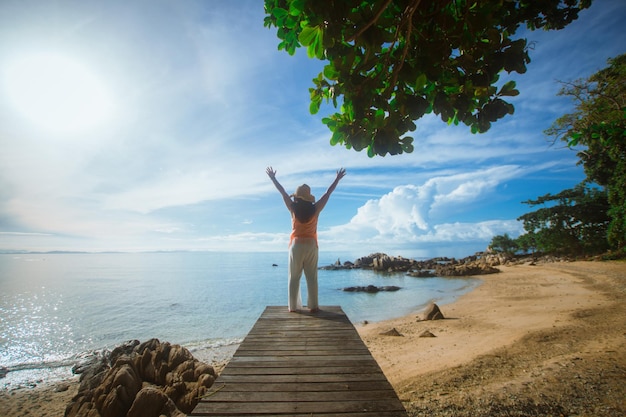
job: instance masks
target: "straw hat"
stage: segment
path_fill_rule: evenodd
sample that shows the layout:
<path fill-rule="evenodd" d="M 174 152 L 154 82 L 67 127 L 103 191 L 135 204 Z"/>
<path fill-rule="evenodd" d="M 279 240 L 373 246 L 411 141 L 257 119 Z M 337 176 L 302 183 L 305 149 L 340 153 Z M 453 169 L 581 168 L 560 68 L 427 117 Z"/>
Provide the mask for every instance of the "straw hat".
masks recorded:
<path fill-rule="evenodd" d="M 315 198 L 311 193 L 310 187 L 306 184 L 302 184 L 301 186 L 297 187 L 297 188 L 294 194 L 292 194 L 292 197 L 298 198 L 311 203 L 315 202 Z"/>

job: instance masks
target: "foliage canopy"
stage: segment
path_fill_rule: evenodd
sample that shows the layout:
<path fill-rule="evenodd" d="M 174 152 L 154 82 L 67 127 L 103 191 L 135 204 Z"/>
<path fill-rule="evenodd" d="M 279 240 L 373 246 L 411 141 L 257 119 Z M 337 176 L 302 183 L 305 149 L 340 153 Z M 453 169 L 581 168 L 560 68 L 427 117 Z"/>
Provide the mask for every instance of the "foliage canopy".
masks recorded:
<path fill-rule="evenodd" d="M 531 247 L 543 252 L 566 254 L 584 254 L 599 253 L 608 249 L 606 235 L 609 219 L 607 214 L 608 206 L 607 196 L 605 191 L 580 184 L 572 189 L 566 189 L 555 195 L 549 194 L 539 197 L 535 200 L 529 200 L 524 203 L 534 207 L 541 206 L 536 210 L 521 216 L 517 219 L 523 221 L 524 228 L 527 233 L 519 244 Z"/>
<path fill-rule="evenodd" d="M 512 254 L 516 252 L 519 248 L 517 243 L 515 239 L 512 238 L 506 233 L 503 235 L 494 236 L 489 246 L 489 249 L 495 252 L 502 253 L 507 253 Z"/>
<path fill-rule="evenodd" d="M 530 29 L 561 29 L 576 19 L 580 10 L 590 6 L 592 0 L 502 0 L 496 1 L 446 0 L 265 0 L 265 27 L 277 27 L 278 49 L 293 54 L 300 45 L 306 47 L 308 55 L 329 62 L 313 81 L 314 87 L 310 89 L 310 113 L 316 114 L 324 100 L 340 110 L 322 120 L 332 132 L 331 145 L 341 144 L 358 151 L 366 149 L 369 156 L 413 152 L 413 138 L 405 135 L 416 128 L 415 121 L 432 112 L 449 124 L 465 123 L 473 133 L 486 132 L 494 122 L 515 111 L 506 98 L 518 95 L 514 80 L 499 85 L 499 75 L 502 71 L 524 73 L 530 60 L 526 38 L 513 39 L 516 31 L 523 24 Z"/>
<path fill-rule="evenodd" d="M 587 178 L 587 182 L 594 182 L 606 188 L 609 206 L 608 213 L 611 219 L 607 232 L 609 243 L 618 249 L 626 247 L 626 53 L 609 60 L 609 66 L 599 71 L 587 79 L 566 83 L 560 93 L 573 99 L 575 103 L 575 111 L 558 119 L 546 133 L 566 142 L 571 148 L 578 147 L 579 164 L 583 165 Z"/>

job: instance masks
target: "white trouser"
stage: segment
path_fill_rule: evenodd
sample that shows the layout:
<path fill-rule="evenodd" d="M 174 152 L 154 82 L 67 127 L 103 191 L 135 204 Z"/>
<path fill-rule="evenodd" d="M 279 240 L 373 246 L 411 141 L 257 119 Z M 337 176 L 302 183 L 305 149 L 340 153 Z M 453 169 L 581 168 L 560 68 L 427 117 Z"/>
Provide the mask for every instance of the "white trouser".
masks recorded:
<path fill-rule="evenodd" d="M 303 270 L 305 275 L 307 284 L 307 295 L 308 293 L 307 306 L 310 309 L 318 309 L 318 282 L 317 277 L 318 255 L 318 247 L 316 241 L 312 239 L 301 242 L 293 242 L 289 251 L 288 301 L 289 303 L 288 308 L 292 311 L 302 307 L 300 292 L 300 281 Z"/>

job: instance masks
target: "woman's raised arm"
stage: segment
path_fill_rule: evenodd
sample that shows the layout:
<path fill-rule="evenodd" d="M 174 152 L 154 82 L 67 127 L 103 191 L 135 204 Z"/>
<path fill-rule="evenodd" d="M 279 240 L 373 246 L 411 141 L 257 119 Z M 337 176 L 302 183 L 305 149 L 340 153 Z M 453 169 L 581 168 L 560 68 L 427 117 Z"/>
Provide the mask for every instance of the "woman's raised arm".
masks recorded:
<path fill-rule="evenodd" d="M 276 178 L 276 171 L 270 166 L 266 168 L 266 172 L 269 177 L 272 181 L 275 186 L 280 193 L 289 211 L 291 211 L 292 201 L 282 185 L 278 181 Z"/>
<path fill-rule="evenodd" d="M 321 212 L 327 203 L 330 196 L 335 189 L 339 182 L 346 174 L 345 168 L 340 168 L 337 172 L 336 178 L 335 179 L 326 192 L 320 199 L 316 204 L 317 212 Z"/>

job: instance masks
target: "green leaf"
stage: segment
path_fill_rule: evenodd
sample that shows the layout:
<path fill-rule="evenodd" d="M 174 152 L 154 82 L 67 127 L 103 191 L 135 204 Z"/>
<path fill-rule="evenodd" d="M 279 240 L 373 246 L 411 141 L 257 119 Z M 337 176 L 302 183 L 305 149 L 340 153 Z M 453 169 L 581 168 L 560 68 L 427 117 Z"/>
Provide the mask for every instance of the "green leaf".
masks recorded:
<path fill-rule="evenodd" d="M 307 26 L 302 29 L 302 30 L 298 37 L 299 42 L 304 46 L 308 46 L 312 44 L 316 39 L 318 35 L 317 34 L 317 27 L 313 27 Z"/>
<path fill-rule="evenodd" d="M 329 130 L 333 131 L 334 132 L 336 128 L 337 124 L 337 121 L 333 119 L 328 117 L 324 117 L 323 119 L 322 117 L 322 123 L 328 126 Z"/>
<path fill-rule="evenodd" d="M 330 142 L 331 145 L 334 146 L 340 143 L 343 143 L 345 138 L 344 134 L 338 131 L 335 131 L 331 137 Z"/>
<path fill-rule="evenodd" d="M 414 147 L 412 143 L 414 138 L 410 137 L 404 137 L 401 141 L 401 146 L 403 151 L 407 153 L 411 153 L 414 151 Z"/>
<path fill-rule="evenodd" d="M 302 29 L 302 31 L 297 38 L 303 46 L 307 46 L 307 54 L 309 58 L 313 58 L 324 59 L 323 34 L 323 29 L 319 26 L 311 27 L 307 26 Z"/>
<path fill-rule="evenodd" d="M 567 146 L 571 148 L 577 146 L 579 142 L 582 135 L 580 132 L 576 132 L 571 134 L 571 139 L 568 141 Z"/>
<path fill-rule="evenodd" d="M 417 91 L 419 91 L 423 89 L 426 84 L 428 80 L 426 75 L 425 73 L 421 73 L 417 78 L 414 85 L 414 89 Z"/>
<path fill-rule="evenodd" d="M 275 8 L 272 10 L 272 14 L 275 18 L 279 19 L 284 18 L 289 14 L 288 11 L 282 8 Z"/>
<path fill-rule="evenodd" d="M 289 6 L 289 14 L 293 16 L 297 16 L 301 14 L 304 9 L 304 6 L 305 0 L 292 0 Z"/>
<path fill-rule="evenodd" d="M 323 32 L 320 28 L 317 32 L 317 37 L 316 41 L 313 46 L 314 48 L 314 56 L 321 60 L 324 59 L 323 35 Z"/>
<path fill-rule="evenodd" d="M 317 114 L 319 111 L 321 102 L 321 98 L 312 99 L 309 109 L 311 115 Z"/>
<path fill-rule="evenodd" d="M 324 66 L 324 69 L 323 73 L 326 78 L 330 80 L 334 80 L 338 79 L 339 75 L 339 73 L 332 64 L 331 64 Z"/>
<path fill-rule="evenodd" d="M 519 95 L 519 90 L 515 89 L 516 85 L 515 81 L 509 81 L 503 85 L 498 95 L 503 96 L 515 96 Z"/>

